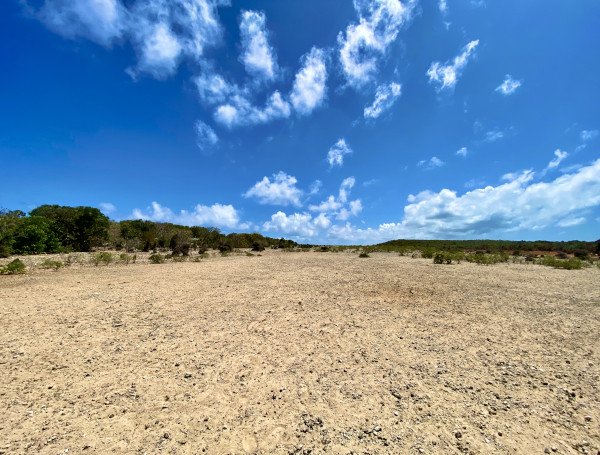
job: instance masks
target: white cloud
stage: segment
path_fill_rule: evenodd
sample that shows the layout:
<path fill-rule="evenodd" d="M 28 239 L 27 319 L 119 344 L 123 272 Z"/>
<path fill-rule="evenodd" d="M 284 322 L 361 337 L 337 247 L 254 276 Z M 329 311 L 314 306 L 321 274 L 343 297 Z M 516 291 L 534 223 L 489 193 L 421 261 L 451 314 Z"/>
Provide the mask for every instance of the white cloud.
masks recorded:
<path fill-rule="evenodd" d="M 381 114 L 391 108 L 397 99 L 401 94 L 401 85 L 397 83 L 391 82 L 393 83 L 380 85 L 376 88 L 375 98 L 372 104 L 364 108 L 364 117 L 374 119 L 378 118 Z"/>
<path fill-rule="evenodd" d="M 566 218 L 562 220 L 557 223 L 557 226 L 562 227 L 574 227 L 582 224 L 586 222 L 586 218 L 584 217 L 578 217 L 576 218 Z"/>
<path fill-rule="evenodd" d="M 126 26 L 126 12 L 119 0 L 46 0 L 37 13 L 38 18 L 49 28 L 54 32 L 68 38 L 84 37 L 105 46 L 110 44 L 121 37 Z"/>
<path fill-rule="evenodd" d="M 558 149 L 554 151 L 555 158 L 549 162 L 546 168 L 546 170 L 548 170 L 553 169 L 558 167 L 562 161 L 568 157 L 568 153 L 559 149 Z"/>
<path fill-rule="evenodd" d="M 322 214 L 327 214 L 334 217 L 339 220 L 346 220 L 352 216 L 357 216 L 363 209 L 361 200 L 359 199 L 349 201 L 349 195 L 351 190 L 355 184 L 355 177 L 348 177 L 341 182 L 337 197 L 333 195 L 328 196 L 325 200 L 318 204 L 309 205 L 309 210 L 313 212 L 318 212 Z"/>
<path fill-rule="evenodd" d="M 593 139 L 598 136 L 599 132 L 598 130 L 584 130 L 580 132 L 580 137 L 583 142 L 587 142 Z"/>
<path fill-rule="evenodd" d="M 219 140 L 219 138 L 211 127 L 202 121 L 198 120 L 195 124 L 195 128 L 197 137 L 197 146 L 202 150 L 207 150 L 211 148 L 216 145 Z"/>
<path fill-rule="evenodd" d="M 447 0 L 439 0 L 438 6 L 441 13 L 445 15 L 448 11 Z"/>
<path fill-rule="evenodd" d="M 263 228 L 268 231 L 274 231 L 286 235 L 295 236 L 303 238 L 310 238 L 315 236 L 323 227 L 329 225 L 325 221 L 327 217 L 318 217 L 313 219 L 312 215 L 305 213 L 295 213 L 289 216 L 281 211 L 272 215 L 270 221 L 263 223 Z"/>
<path fill-rule="evenodd" d="M 442 160 L 435 156 L 434 156 L 427 160 L 422 160 L 417 163 L 417 167 L 422 167 L 427 170 L 431 170 L 432 169 L 441 167 L 445 164 Z"/>
<path fill-rule="evenodd" d="M 351 148 L 346 143 L 345 139 L 341 138 L 329 149 L 327 156 L 327 160 L 330 167 L 337 166 L 342 166 L 344 161 L 344 156 L 353 152 Z"/>
<path fill-rule="evenodd" d="M 473 40 L 466 45 L 462 50 L 462 52 L 451 61 L 446 62 L 443 66 L 440 62 L 433 62 L 427 72 L 427 76 L 429 77 L 429 82 L 437 86 L 437 90 L 450 89 L 455 86 L 464 69 L 479 43 L 479 40 Z"/>
<path fill-rule="evenodd" d="M 302 195 L 302 191 L 296 187 L 297 181 L 295 177 L 289 175 L 281 171 L 272 175 L 273 181 L 266 176 L 262 180 L 258 182 L 243 195 L 247 198 L 256 197 L 261 204 L 266 204 L 281 205 L 285 206 L 289 205 L 302 206 L 300 199 Z"/>
<path fill-rule="evenodd" d="M 118 0 L 46 0 L 41 8 L 34 12 L 41 21 L 49 28 L 60 35 L 73 39 L 81 37 L 94 41 L 104 46 L 109 46 L 117 40 L 130 40 L 138 57 L 137 65 L 126 70 L 132 77 L 137 78 L 140 73 L 146 73 L 160 79 L 172 75 L 184 57 L 196 62 L 202 57 L 206 47 L 216 45 L 221 39 L 221 28 L 217 15 L 217 7 L 227 2 L 223 0 L 173 0 L 169 1 L 155 0 L 140 0 L 125 2 Z"/>
<path fill-rule="evenodd" d="M 522 84 L 523 80 L 516 80 L 512 78 L 510 74 L 506 74 L 504 81 L 494 90 L 506 96 L 513 94 Z"/>
<path fill-rule="evenodd" d="M 351 24 L 347 26 L 346 30 L 338 35 L 339 57 L 343 72 L 349 84 L 356 87 L 360 87 L 371 80 L 377 71 L 378 60 L 386 51 L 389 45 L 396 40 L 400 28 L 409 20 L 414 2 L 410 1 L 403 3 L 399 0 L 355 0 L 354 5 L 359 17 L 359 24 Z"/>
<path fill-rule="evenodd" d="M 268 34 L 266 28 L 266 18 L 264 13 L 255 11 L 243 11 L 241 16 L 240 29 L 243 50 L 240 59 L 249 74 L 253 76 L 263 78 L 266 80 L 273 80 L 276 76 L 278 69 L 274 50 L 270 45 L 268 39 Z"/>
<path fill-rule="evenodd" d="M 103 202 L 98 205 L 98 206 L 101 211 L 106 215 L 109 215 L 115 212 L 116 212 L 117 209 L 115 205 L 109 202 Z"/>
<path fill-rule="evenodd" d="M 501 139 L 504 138 L 504 133 L 501 131 L 497 129 L 493 130 L 491 130 L 486 132 L 484 140 L 486 142 L 491 143 Z"/>
<path fill-rule="evenodd" d="M 456 154 L 457 156 L 466 157 L 468 153 L 468 151 L 467 147 L 463 147 L 456 151 Z"/>
<path fill-rule="evenodd" d="M 224 79 L 221 75 L 210 72 L 206 72 L 194 78 L 194 82 L 201 100 L 210 104 L 219 103 L 223 102 L 230 96 L 242 94 L 242 90 L 237 85 L 230 83 Z"/>
<path fill-rule="evenodd" d="M 322 186 L 322 182 L 320 180 L 316 180 L 310 185 L 309 190 L 309 195 L 314 195 L 319 193 Z"/>
<path fill-rule="evenodd" d="M 246 97 L 239 95 L 235 95 L 226 103 L 219 106 L 214 113 L 215 120 L 224 125 L 230 128 L 237 126 L 260 124 L 268 122 L 277 119 L 286 118 L 290 116 L 291 110 L 289 103 L 283 99 L 279 91 L 275 91 L 269 98 L 263 108 L 259 108 L 251 104 Z"/>
<path fill-rule="evenodd" d="M 326 94 L 327 71 L 326 62 L 326 56 L 324 50 L 313 47 L 309 53 L 302 57 L 302 67 L 295 77 L 293 88 L 290 96 L 291 102 L 297 112 L 303 115 L 309 114 L 316 108 L 322 104 Z"/>
<path fill-rule="evenodd" d="M 134 209 L 131 215 L 132 218 L 137 219 L 150 220 L 160 222 L 168 222 L 190 226 L 197 225 L 232 228 L 243 227 L 240 223 L 239 215 L 235 208 L 231 205 L 225 205 L 217 203 L 210 206 L 200 205 L 196 205 L 192 211 L 181 210 L 179 213 L 174 213 L 170 208 L 161 206 L 158 202 L 152 202 L 145 212 L 139 209 Z"/>

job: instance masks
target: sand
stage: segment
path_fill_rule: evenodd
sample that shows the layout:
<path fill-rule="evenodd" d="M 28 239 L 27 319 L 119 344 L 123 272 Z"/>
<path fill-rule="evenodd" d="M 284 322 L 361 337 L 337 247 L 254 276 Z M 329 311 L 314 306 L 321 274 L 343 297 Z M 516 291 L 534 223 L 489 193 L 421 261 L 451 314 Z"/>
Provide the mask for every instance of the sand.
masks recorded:
<path fill-rule="evenodd" d="M 0 453 L 247 454 L 325 454 L 600 453 L 600 269 L 567 271 L 522 264 L 481 265 L 435 265 L 428 260 L 381 253 L 366 259 L 347 253 L 292 253 L 268 251 L 262 256 L 215 257 L 199 262 L 72 267 L 54 271 L 35 270 L 23 276 L 0 276 Z"/>

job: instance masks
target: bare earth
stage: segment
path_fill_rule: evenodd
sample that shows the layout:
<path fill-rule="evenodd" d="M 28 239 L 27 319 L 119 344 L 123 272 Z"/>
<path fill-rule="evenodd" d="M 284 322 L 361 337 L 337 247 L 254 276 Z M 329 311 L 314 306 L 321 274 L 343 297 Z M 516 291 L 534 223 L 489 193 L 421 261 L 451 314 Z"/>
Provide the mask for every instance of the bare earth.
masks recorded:
<path fill-rule="evenodd" d="M 600 269 L 566 271 L 531 265 L 505 264 L 486 267 L 470 264 L 435 266 L 431 261 L 378 253 L 365 260 L 348 253 L 289 253 L 268 250 L 262 257 L 235 256 L 182 263 L 117 265 L 32 272 L 24 276 L 0 276 L 0 453 L 86 453 L 269 454 L 570 453 L 600 454 Z"/>

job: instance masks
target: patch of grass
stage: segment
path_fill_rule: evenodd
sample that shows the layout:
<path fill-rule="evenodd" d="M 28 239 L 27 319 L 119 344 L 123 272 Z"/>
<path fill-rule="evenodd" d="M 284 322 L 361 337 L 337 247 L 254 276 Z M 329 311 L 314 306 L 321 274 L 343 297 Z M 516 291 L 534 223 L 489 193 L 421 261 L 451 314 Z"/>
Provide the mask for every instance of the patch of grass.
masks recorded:
<path fill-rule="evenodd" d="M 248 257 L 254 257 L 255 255 L 253 253 L 249 252 L 245 252 L 245 255 Z"/>
<path fill-rule="evenodd" d="M 119 260 L 125 264 L 129 264 L 131 262 L 132 258 L 129 254 L 125 253 L 121 253 L 119 256 Z"/>
<path fill-rule="evenodd" d="M 162 254 L 158 253 L 153 253 L 153 254 L 149 256 L 149 261 L 154 264 L 161 264 L 165 262 L 165 258 Z"/>
<path fill-rule="evenodd" d="M 91 257 L 91 262 L 96 266 L 103 264 L 108 266 L 113 260 L 113 256 L 112 253 L 106 252 L 100 252 L 93 254 Z"/>
<path fill-rule="evenodd" d="M 358 257 L 361 258 L 368 258 L 371 256 L 368 253 L 363 251 L 363 252 L 360 253 Z"/>
<path fill-rule="evenodd" d="M 64 266 L 64 264 L 62 261 L 49 259 L 45 259 L 39 266 L 39 268 L 46 269 L 51 269 L 56 271 L 57 270 Z"/>
<path fill-rule="evenodd" d="M 0 267 L 0 274 L 8 275 L 19 274 L 24 274 L 26 270 L 25 264 L 19 259 L 15 259 L 3 267 Z"/>
<path fill-rule="evenodd" d="M 550 256 L 544 256 L 537 261 L 538 264 L 555 268 L 560 268 L 568 270 L 578 270 L 583 267 L 583 263 L 579 258 L 560 259 Z"/>

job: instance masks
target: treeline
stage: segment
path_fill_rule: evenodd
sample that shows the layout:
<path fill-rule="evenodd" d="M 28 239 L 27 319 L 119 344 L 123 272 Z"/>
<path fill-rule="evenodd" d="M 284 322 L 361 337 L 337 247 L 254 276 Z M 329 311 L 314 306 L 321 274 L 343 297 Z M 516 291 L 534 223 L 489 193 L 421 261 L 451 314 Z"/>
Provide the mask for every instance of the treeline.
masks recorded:
<path fill-rule="evenodd" d="M 575 241 L 518 241 L 496 240 L 415 240 L 399 239 L 378 244 L 373 246 L 371 250 L 382 251 L 394 251 L 425 250 L 436 251 L 461 252 L 510 253 L 519 252 L 523 253 L 535 251 L 550 252 L 561 252 L 571 254 L 586 252 L 589 254 L 600 254 L 600 240 L 595 242 Z"/>
<path fill-rule="evenodd" d="M 81 251 L 85 252 L 97 249 L 111 249 L 131 251 L 155 251 L 159 249 L 168 249 L 177 254 L 187 254 L 194 249 L 202 250 L 211 249 L 230 250 L 236 248 L 253 248 L 260 249 L 269 247 L 286 248 L 297 245 L 292 240 L 269 238 L 257 233 L 247 234 L 223 234 L 216 228 L 196 226 L 192 227 L 141 220 L 112 221 L 96 208 L 90 207 L 73 207 L 53 205 L 43 205 L 26 214 L 19 210 L 12 211 L 0 210 L 0 257 L 7 257 L 13 254 L 29 254 L 52 253 Z"/>

